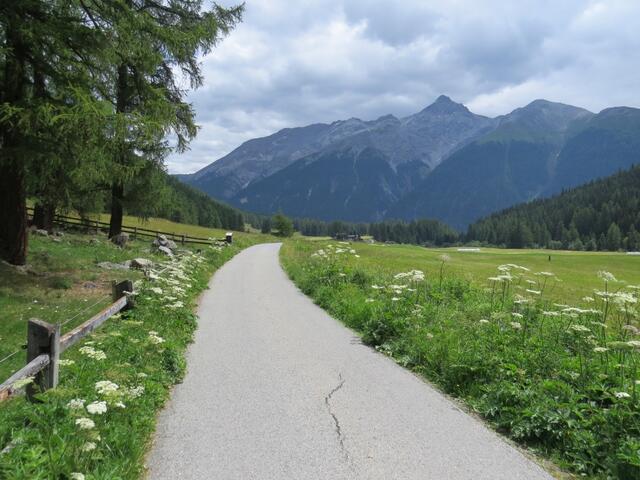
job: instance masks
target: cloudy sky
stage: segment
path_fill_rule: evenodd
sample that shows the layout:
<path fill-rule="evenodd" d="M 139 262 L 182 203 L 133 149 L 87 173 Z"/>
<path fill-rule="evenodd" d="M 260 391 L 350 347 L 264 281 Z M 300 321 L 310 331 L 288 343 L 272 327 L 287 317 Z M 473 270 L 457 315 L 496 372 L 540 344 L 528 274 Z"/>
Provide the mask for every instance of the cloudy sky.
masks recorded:
<path fill-rule="evenodd" d="M 270 134 L 282 128 L 349 118 L 373 119 L 390 112 L 399 117 L 417 112 L 443 93 L 468 106 L 474 112 L 491 116 L 504 114 L 537 98 L 573 104 L 595 111 L 614 105 L 640 106 L 640 1 L 634 0 L 501 0 L 341 0 L 247 0 L 244 21 L 214 52 L 202 59 L 206 84 L 188 96 L 196 109 L 200 131 L 189 152 L 167 159 L 170 173 L 191 173 L 221 157 L 248 139 Z M 226 0 L 221 5 L 233 5 Z"/>

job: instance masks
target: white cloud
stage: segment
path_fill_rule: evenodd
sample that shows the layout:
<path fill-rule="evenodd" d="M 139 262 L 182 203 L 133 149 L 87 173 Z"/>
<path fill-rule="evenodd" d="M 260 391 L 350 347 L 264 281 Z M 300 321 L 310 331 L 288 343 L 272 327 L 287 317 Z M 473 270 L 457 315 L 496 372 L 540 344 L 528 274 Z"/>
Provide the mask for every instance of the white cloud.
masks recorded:
<path fill-rule="evenodd" d="M 401 116 L 419 111 L 442 93 L 467 104 L 474 112 L 490 115 L 504 114 L 539 97 L 576 105 L 595 111 L 614 105 L 639 106 L 640 67 L 636 60 L 640 45 L 640 2 L 620 0 L 595 1 L 567 0 L 486 1 L 452 0 L 445 2 L 361 0 L 310 0 L 302 2 L 279 0 L 247 0 L 244 22 L 215 50 L 203 60 L 205 85 L 190 95 L 202 129 L 188 152 L 168 158 L 169 171 L 176 173 L 192 172 L 214 161 L 252 137 L 268 135 L 282 128 L 355 117 L 370 119 L 389 113 Z"/>

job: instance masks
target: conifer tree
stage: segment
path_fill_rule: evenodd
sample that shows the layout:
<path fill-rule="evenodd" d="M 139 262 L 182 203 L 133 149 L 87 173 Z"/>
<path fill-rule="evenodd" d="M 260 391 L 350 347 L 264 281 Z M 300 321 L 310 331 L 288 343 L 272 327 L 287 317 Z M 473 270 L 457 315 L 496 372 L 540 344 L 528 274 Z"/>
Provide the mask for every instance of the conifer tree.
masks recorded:
<path fill-rule="evenodd" d="M 132 198 L 140 188 L 151 188 L 153 184 L 144 185 L 145 173 L 153 176 L 154 171 L 163 170 L 163 160 L 170 150 L 184 151 L 196 134 L 195 113 L 185 98 L 186 91 L 180 85 L 185 79 L 193 89 L 199 87 L 203 80 L 198 56 L 207 53 L 227 35 L 241 19 L 243 6 L 224 8 L 214 3 L 210 9 L 205 9 L 203 0 L 121 0 L 110 2 L 99 0 L 80 0 L 86 14 L 95 28 L 112 39 L 110 46 L 104 53 L 102 70 L 109 73 L 99 78 L 104 84 L 103 90 L 112 103 L 115 113 L 109 147 L 114 167 L 111 188 L 111 216 L 109 237 L 121 232 L 124 208 L 129 203 L 135 203 Z M 170 132 L 175 138 L 175 146 L 171 146 L 165 139 Z M 134 188 L 133 179 L 144 184 Z"/>
<path fill-rule="evenodd" d="M 27 254 L 26 199 L 30 181 L 42 174 L 46 179 L 49 154 L 58 151 L 58 137 L 80 131 L 94 133 L 96 124 L 102 123 L 102 110 L 87 79 L 88 62 L 103 48 L 105 39 L 88 27 L 77 2 L 58 0 L 0 1 L 0 206 L 0 257 L 14 264 L 25 264 Z"/>

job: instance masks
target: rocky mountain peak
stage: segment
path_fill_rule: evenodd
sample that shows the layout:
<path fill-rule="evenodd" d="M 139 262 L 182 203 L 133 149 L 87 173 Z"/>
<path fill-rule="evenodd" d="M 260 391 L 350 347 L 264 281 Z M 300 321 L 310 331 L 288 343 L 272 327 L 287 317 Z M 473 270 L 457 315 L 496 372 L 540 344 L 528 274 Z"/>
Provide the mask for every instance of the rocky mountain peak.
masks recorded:
<path fill-rule="evenodd" d="M 432 104 L 428 106 L 419 113 L 442 114 L 464 113 L 466 114 L 470 113 L 468 109 L 462 104 L 454 102 L 451 98 L 445 95 L 440 95 Z"/>

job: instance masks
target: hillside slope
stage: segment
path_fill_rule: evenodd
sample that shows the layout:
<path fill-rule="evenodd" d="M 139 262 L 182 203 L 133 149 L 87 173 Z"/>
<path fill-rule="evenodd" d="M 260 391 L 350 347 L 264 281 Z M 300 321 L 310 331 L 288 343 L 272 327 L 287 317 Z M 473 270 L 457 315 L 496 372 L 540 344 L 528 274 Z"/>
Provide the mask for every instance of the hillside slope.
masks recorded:
<path fill-rule="evenodd" d="M 555 164 L 571 126 L 591 116 L 585 109 L 539 100 L 498 119 L 500 123 L 496 129 L 455 153 L 434 170 L 423 182 L 391 208 L 388 217 L 405 219 L 422 218 L 437 218 L 457 228 L 463 228 L 474 220 L 497 210 L 544 195 L 554 177 Z"/>

